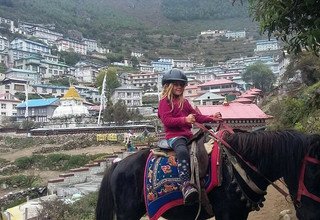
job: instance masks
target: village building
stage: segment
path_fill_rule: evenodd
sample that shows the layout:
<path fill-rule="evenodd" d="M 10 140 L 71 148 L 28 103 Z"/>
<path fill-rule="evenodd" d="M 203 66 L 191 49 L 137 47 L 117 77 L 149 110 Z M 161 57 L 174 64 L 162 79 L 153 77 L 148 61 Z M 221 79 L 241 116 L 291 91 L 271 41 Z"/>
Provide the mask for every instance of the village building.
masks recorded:
<path fill-rule="evenodd" d="M 195 106 L 202 105 L 213 105 L 220 104 L 224 101 L 225 97 L 221 96 L 222 95 L 215 94 L 211 92 L 208 92 L 204 94 L 197 97 L 192 100 Z"/>
<path fill-rule="evenodd" d="M 142 91 L 144 91 L 140 88 L 132 85 L 124 85 L 115 89 L 114 94 L 113 92 L 112 99 L 113 103 L 116 103 L 121 100 L 130 108 L 135 107 L 142 106 Z"/>
<path fill-rule="evenodd" d="M 41 79 L 40 75 L 38 72 L 31 70 L 18 69 L 14 68 L 9 68 L 5 73 L 5 78 L 21 79 L 26 81 L 30 83 L 40 83 Z"/>
<path fill-rule="evenodd" d="M 67 38 L 62 38 L 64 39 L 59 39 L 56 41 L 56 45 L 59 51 L 62 51 L 73 52 L 81 54 L 86 55 L 87 53 L 86 45 L 84 43 L 74 40 Z"/>
<path fill-rule="evenodd" d="M 17 105 L 17 121 L 32 120 L 30 121 L 39 122 L 48 122 L 48 119 L 52 117 L 54 111 L 57 107 L 59 103 L 59 99 L 57 98 L 51 98 L 47 99 L 36 99 L 28 100 Z"/>
<path fill-rule="evenodd" d="M 140 73 L 141 72 L 152 72 L 153 74 L 154 70 L 154 67 L 150 65 L 146 64 L 144 64 L 140 63 L 139 66 Z"/>
<path fill-rule="evenodd" d="M 200 93 L 200 89 L 199 89 L 198 85 L 187 85 L 185 88 L 184 93 L 184 97 L 190 101 L 191 101 L 200 95 L 204 93 Z"/>
<path fill-rule="evenodd" d="M 176 68 L 182 69 L 185 70 L 191 70 L 194 66 L 194 62 L 190 60 L 173 60 L 173 67 Z"/>
<path fill-rule="evenodd" d="M 78 62 L 75 66 L 75 77 L 78 82 L 88 84 L 92 84 L 95 82 L 99 72 L 99 67 L 96 65 L 90 63 L 82 62 Z"/>
<path fill-rule="evenodd" d="M 1 117 L 5 116 L 9 116 L 9 117 L 18 115 L 17 114 L 17 106 L 21 101 L 17 98 L 11 94 L 9 93 L 0 93 L 0 113 Z"/>
<path fill-rule="evenodd" d="M 15 38 L 10 44 L 10 48 L 12 49 L 16 49 L 29 52 L 36 53 L 46 53 L 51 54 L 51 50 L 48 45 L 41 43 L 25 39 L 19 38 Z"/>
<path fill-rule="evenodd" d="M 253 100 L 252 100 L 248 98 L 245 98 L 242 97 L 238 98 L 232 101 L 235 102 L 236 102 L 244 104 L 249 104 L 253 103 Z"/>
<path fill-rule="evenodd" d="M 259 52 L 260 51 L 264 51 L 277 50 L 279 49 L 278 45 L 278 41 L 275 39 L 271 39 L 269 40 L 257 40 L 256 42 L 256 46 L 255 51 Z"/>
<path fill-rule="evenodd" d="M 128 84 L 133 85 L 133 86 L 142 88 L 145 90 L 152 91 L 156 91 L 160 82 L 159 75 L 158 73 L 148 72 L 143 72 L 139 73 L 124 73 L 120 74 L 118 78 L 122 85 Z"/>
<path fill-rule="evenodd" d="M 14 66 L 16 69 L 29 70 L 37 72 L 40 76 L 42 81 L 44 81 L 49 78 L 63 76 L 69 72 L 69 66 L 65 64 L 58 61 L 58 57 L 49 54 L 46 56 L 38 56 L 34 57 L 32 56 L 25 58 L 16 59 L 14 62 Z"/>
<path fill-rule="evenodd" d="M 219 80 L 212 80 L 210 81 L 199 85 L 200 90 L 203 92 L 211 92 L 225 96 L 230 95 L 239 95 L 241 94 L 240 89 L 238 84 L 230 80 L 225 79 L 221 79 Z"/>
<path fill-rule="evenodd" d="M 265 114 L 257 105 L 253 104 L 245 104 L 237 102 L 233 102 L 229 103 L 225 102 L 221 105 L 216 105 L 206 106 L 208 105 L 201 106 L 197 106 L 195 109 L 205 115 L 211 115 L 215 112 L 220 112 L 225 123 L 229 124 L 233 128 L 245 130 L 250 131 L 266 127 L 266 121 L 272 118 L 272 116 Z"/>
<path fill-rule="evenodd" d="M 246 31 L 226 31 L 225 33 L 225 37 L 230 38 L 237 38 L 235 39 L 240 38 L 245 38 L 246 36 Z"/>

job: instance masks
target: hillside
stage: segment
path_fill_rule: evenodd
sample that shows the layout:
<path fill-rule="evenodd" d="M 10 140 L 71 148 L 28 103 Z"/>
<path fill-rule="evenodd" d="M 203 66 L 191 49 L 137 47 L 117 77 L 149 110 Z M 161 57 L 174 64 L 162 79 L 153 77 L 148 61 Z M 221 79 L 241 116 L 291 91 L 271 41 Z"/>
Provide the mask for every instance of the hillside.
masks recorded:
<path fill-rule="evenodd" d="M 17 21 L 19 20 L 28 22 L 50 24 L 55 24 L 57 31 L 67 34 L 69 30 L 76 30 L 81 32 L 84 37 L 97 39 L 105 46 L 126 55 L 129 51 L 123 51 L 124 49 L 131 50 L 133 49 L 143 51 L 153 50 L 158 47 L 162 46 L 157 37 L 166 36 L 175 36 L 188 38 L 197 36 L 201 31 L 209 29 L 220 29 L 241 30 L 246 29 L 249 34 L 257 36 L 257 25 L 248 18 L 247 5 L 235 5 L 234 7 L 230 1 L 216 0 L 203 0 L 199 1 L 193 0 L 127 0 L 92 0 L 88 1 L 82 0 L 0 0 L 0 16 Z M 182 54 L 187 54 L 183 50 Z"/>

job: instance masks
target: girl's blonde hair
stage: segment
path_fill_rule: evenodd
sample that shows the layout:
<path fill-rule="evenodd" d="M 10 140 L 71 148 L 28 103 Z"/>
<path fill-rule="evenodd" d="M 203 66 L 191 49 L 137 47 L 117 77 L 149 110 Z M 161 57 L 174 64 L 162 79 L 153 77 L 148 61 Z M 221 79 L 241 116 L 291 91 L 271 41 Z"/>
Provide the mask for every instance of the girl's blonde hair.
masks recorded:
<path fill-rule="evenodd" d="M 174 107 L 173 102 L 174 97 L 175 99 L 173 92 L 173 83 L 169 83 L 171 84 L 166 84 L 163 86 L 163 90 L 161 95 L 161 99 L 166 98 L 169 100 L 171 106 L 171 110 L 172 112 Z M 184 101 L 184 98 L 183 93 L 178 97 L 179 101 L 179 108 L 182 109 Z"/>

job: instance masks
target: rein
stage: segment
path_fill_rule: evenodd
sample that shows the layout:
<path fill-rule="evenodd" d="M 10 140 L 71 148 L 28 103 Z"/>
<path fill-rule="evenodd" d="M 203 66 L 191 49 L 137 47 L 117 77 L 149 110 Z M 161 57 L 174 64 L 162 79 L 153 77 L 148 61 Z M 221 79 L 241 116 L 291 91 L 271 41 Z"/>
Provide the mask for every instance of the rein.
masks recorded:
<path fill-rule="evenodd" d="M 319 160 L 315 158 L 311 157 L 307 154 L 304 159 L 303 162 L 302 166 L 300 171 L 299 184 L 296 201 L 300 203 L 301 201 L 301 197 L 304 196 L 308 197 L 317 202 L 320 203 L 320 197 L 317 196 L 309 192 L 306 187 L 304 183 L 304 181 L 305 171 L 307 163 L 318 164 L 320 165 L 320 160 Z"/>
<path fill-rule="evenodd" d="M 236 151 L 224 140 L 213 132 L 213 131 L 208 129 L 203 125 L 197 122 L 195 122 L 194 125 L 206 132 L 208 132 L 218 141 L 228 149 L 232 151 L 235 154 L 249 167 L 254 171 L 257 173 L 271 185 L 286 198 L 290 195 L 290 194 L 286 192 L 277 185 L 264 176 L 256 167 L 247 161 Z M 221 121 L 217 129 L 221 129 L 221 127 L 224 127 L 225 129 L 226 130 L 232 134 L 234 134 L 233 129 L 228 125 L 222 122 Z"/>

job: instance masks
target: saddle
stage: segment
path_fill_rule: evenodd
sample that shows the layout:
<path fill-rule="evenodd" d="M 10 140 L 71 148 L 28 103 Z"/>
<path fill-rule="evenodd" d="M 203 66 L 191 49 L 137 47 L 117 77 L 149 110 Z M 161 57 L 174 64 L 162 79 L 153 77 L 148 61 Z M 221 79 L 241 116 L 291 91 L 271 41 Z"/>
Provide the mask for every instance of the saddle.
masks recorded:
<path fill-rule="evenodd" d="M 209 156 L 212 150 L 214 141 L 212 139 L 208 142 L 203 145 L 205 146 L 196 146 L 196 138 L 198 137 L 193 137 L 188 143 L 190 157 L 191 165 L 191 182 L 197 185 L 199 189 L 200 195 L 200 203 L 204 208 L 207 213 L 211 216 L 214 216 L 213 211 L 206 192 L 205 185 L 205 177 L 207 177 L 208 172 L 209 160 Z M 152 152 L 155 155 L 163 157 L 176 157 L 176 154 L 165 139 L 161 139 L 157 144 L 158 148 L 153 149 Z M 197 162 L 201 160 L 201 163 Z"/>
<path fill-rule="evenodd" d="M 195 140 L 197 139 L 197 135 L 191 139 L 189 141 L 187 145 L 189 148 L 190 159 L 192 160 L 193 155 L 195 155 L 197 160 L 202 162 L 197 164 L 199 168 L 197 172 L 198 172 L 200 179 L 204 178 L 206 175 L 209 162 L 209 156 L 212 150 L 213 141 L 211 138 L 209 142 L 208 142 L 204 144 L 204 148 L 203 146 L 199 146 L 195 147 L 195 151 L 191 149 L 193 144 L 195 144 Z M 167 157 L 173 156 L 175 157 L 176 155 L 172 148 L 169 145 L 166 139 L 162 139 L 158 141 L 157 145 L 158 147 L 153 149 L 152 151 L 154 155 L 162 156 Z"/>

